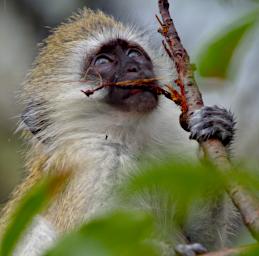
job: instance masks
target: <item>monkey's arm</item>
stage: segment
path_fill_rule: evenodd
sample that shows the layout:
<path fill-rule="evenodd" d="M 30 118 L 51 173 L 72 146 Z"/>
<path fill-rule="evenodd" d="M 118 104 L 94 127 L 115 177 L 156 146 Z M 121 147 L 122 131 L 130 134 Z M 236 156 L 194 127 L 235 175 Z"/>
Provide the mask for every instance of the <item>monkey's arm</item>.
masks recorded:
<path fill-rule="evenodd" d="M 189 239 L 190 244 L 181 244 L 176 247 L 176 251 L 183 256 L 194 255 L 206 252 L 205 248 L 212 249 L 219 247 L 223 247 L 227 240 L 231 229 L 233 229 L 230 224 L 234 221 L 237 221 L 238 217 L 230 201 L 223 195 L 219 195 L 210 202 L 210 205 L 205 212 L 205 214 L 201 214 L 198 218 L 194 218 L 191 230 L 188 227 L 185 232 Z M 216 106 L 205 106 L 194 112 L 191 116 L 189 121 L 190 139 L 193 139 L 202 142 L 212 138 L 216 138 L 220 140 L 225 147 L 229 148 L 234 137 L 235 129 L 235 122 L 233 114 L 229 111 L 223 108 Z M 203 243 L 204 247 L 198 243 Z"/>
<path fill-rule="evenodd" d="M 19 243 L 15 251 L 14 256 L 40 256 L 45 250 L 51 246 L 56 239 L 57 238 L 57 234 L 53 227 L 44 217 L 39 216 L 34 219 L 33 223 L 23 238 Z"/>

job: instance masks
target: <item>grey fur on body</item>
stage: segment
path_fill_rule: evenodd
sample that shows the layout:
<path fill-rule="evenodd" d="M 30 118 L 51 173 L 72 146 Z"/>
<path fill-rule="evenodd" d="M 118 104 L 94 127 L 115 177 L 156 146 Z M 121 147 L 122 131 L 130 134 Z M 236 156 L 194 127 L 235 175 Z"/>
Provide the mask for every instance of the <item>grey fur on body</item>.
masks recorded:
<path fill-rule="evenodd" d="M 75 182 L 75 186 L 71 185 L 71 190 L 74 189 L 74 193 L 80 192 L 83 196 L 82 206 L 85 213 L 81 220 L 89 220 L 117 205 L 116 204 L 114 190 L 121 181 L 132 175 L 137 168 L 138 162 L 138 152 L 142 154 L 142 149 L 146 153 L 153 159 L 162 159 L 165 152 L 169 151 L 174 152 L 184 159 L 183 155 L 186 155 L 188 149 L 187 145 L 192 145 L 191 151 L 188 157 L 195 158 L 192 154 L 195 150 L 196 145 L 188 140 L 188 133 L 179 140 L 178 136 L 185 134 L 178 130 L 178 120 L 169 127 L 167 125 L 166 129 L 176 129 L 171 137 L 172 141 L 178 142 L 175 149 L 170 148 L 171 144 L 161 145 L 157 144 L 151 145 L 153 139 L 143 141 L 139 138 L 137 142 L 134 138 L 142 135 L 143 140 L 144 130 L 136 130 L 132 127 L 113 127 L 105 133 L 88 135 L 88 138 L 80 142 L 86 145 L 84 149 L 78 148 L 74 145 L 70 145 L 77 159 L 84 159 L 85 165 L 82 164 Z M 221 198 L 217 198 L 209 204 L 202 204 L 194 211 L 194 215 L 189 217 L 183 231 L 174 229 L 173 221 L 174 215 L 174 206 L 157 202 L 152 202 L 152 205 L 160 209 L 160 214 L 165 213 L 167 214 L 158 218 L 163 221 L 159 224 L 166 234 L 159 243 L 164 255 L 173 255 L 173 249 L 178 243 L 195 242 L 201 243 L 209 249 L 221 248 L 225 245 L 231 232 L 235 212 L 231 203 L 224 194 Z M 51 243 L 49 239 L 54 241 L 58 235 L 53 228 L 49 228 L 42 223 L 35 224 L 32 230 L 26 236 L 24 246 L 19 246 L 21 254 L 18 253 L 14 256 L 24 256 L 23 251 L 31 250 L 33 256 L 40 255 L 40 249 L 48 247 Z M 41 243 L 45 240 L 37 239 L 36 233 L 40 237 L 45 236 L 47 227 L 49 237 L 46 241 L 46 246 Z M 174 111 L 175 113 L 170 112 L 169 117 L 175 116 L 175 121 L 179 111 Z M 159 127 L 155 120 L 152 124 L 157 127 L 162 132 L 164 127 Z M 206 119 L 205 119 L 195 123 L 206 123 Z M 151 207 L 144 203 L 141 208 Z M 182 152 L 177 152 L 176 150 L 182 149 Z M 165 120 L 168 118 L 165 114 Z M 91 162 L 90 166 L 87 162 Z"/>
<path fill-rule="evenodd" d="M 180 112 L 173 104 L 164 98 L 160 98 L 158 107 L 150 113 L 132 113 L 122 112 L 106 104 L 102 100 L 106 94 L 105 90 L 100 91 L 87 99 L 80 91 L 96 87 L 97 81 L 86 83 L 81 82 L 86 57 L 98 48 L 111 40 L 118 38 L 140 44 L 152 59 L 157 77 L 163 77 L 161 84 L 167 84 L 174 80 L 171 65 L 166 57 L 158 55 L 157 51 L 153 51 L 149 44 L 152 40 L 131 27 L 123 27 L 112 20 L 110 29 L 96 28 L 86 38 L 70 41 L 65 39 L 62 47 L 66 49 L 64 56 L 47 54 L 48 48 L 43 48 L 42 52 L 50 58 L 51 67 L 39 58 L 25 86 L 25 100 L 29 107 L 23 116 L 24 120 L 20 129 L 27 129 L 28 124 L 34 136 L 32 140 L 33 147 L 36 151 L 48 156 L 46 168 L 59 163 L 61 168 L 68 165 L 75 166 L 76 175 L 70 183 L 67 189 L 66 200 L 71 204 L 70 211 L 76 216 L 72 216 L 77 222 L 74 226 L 91 219 L 116 206 L 115 188 L 126 178 L 133 175 L 138 166 L 140 156 L 144 154 L 146 159 L 161 160 L 170 153 L 179 159 L 190 161 L 197 159 L 197 142 L 189 140 L 187 133 L 181 129 L 178 121 Z M 175 214 L 173 200 L 167 198 L 150 203 L 143 199 L 141 207 L 149 209 L 153 206 L 164 234 L 158 242 L 161 246 L 164 255 L 174 255 L 173 249 L 176 244 L 189 242 L 193 243 L 199 242 L 210 248 L 222 247 L 228 239 L 233 211 L 231 203 L 223 195 L 208 203 L 202 203 L 187 220 L 182 230 L 176 230 L 173 222 Z M 53 216 L 58 214 L 60 206 L 57 202 L 50 207 L 50 217 L 43 215 L 35 220 L 33 225 L 17 249 L 15 256 L 25 256 L 24 252 L 31 252 L 27 255 L 38 256 L 57 239 L 60 232 L 53 222 Z M 198 140 L 207 139 L 212 135 L 229 141 L 232 134 L 231 118 L 228 112 L 214 107 L 209 109 L 205 108 L 194 114 L 190 123 L 191 137 Z M 101 15 L 87 11 L 81 18 L 86 20 L 95 15 Z M 216 114 L 216 121 L 211 114 Z M 65 226 L 66 220 L 63 220 Z"/>

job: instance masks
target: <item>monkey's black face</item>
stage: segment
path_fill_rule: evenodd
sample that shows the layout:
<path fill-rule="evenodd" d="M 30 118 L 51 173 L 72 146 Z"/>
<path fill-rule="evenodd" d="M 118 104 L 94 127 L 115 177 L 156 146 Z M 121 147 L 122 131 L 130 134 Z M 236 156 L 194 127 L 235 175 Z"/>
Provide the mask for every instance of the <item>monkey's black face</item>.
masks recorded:
<path fill-rule="evenodd" d="M 101 77 L 104 83 L 115 83 L 125 81 L 129 81 L 155 78 L 152 61 L 146 52 L 138 45 L 129 43 L 121 39 L 117 39 L 101 47 L 95 55 L 91 57 L 87 66 L 87 75 Z M 108 88 L 108 93 L 105 99 L 106 102 L 122 110 L 127 111 L 147 112 L 152 110 L 158 105 L 158 96 L 151 92 L 151 91 L 139 89 L 132 89 L 113 86 Z M 154 81 L 152 85 L 158 85 Z"/>

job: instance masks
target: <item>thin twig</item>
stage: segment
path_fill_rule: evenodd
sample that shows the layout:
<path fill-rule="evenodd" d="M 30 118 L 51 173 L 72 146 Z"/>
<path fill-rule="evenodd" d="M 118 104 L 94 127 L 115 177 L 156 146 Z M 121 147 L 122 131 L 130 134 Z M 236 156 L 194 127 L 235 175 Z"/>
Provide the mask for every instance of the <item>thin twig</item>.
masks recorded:
<path fill-rule="evenodd" d="M 89 97 L 95 93 L 95 92 L 108 87 L 115 87 L 127 89 L 139 89 L 145 91 L 149 91 L 155 94 L 156 95 L 162 95 L 169 99 L 173 101 L 178 105 L 182 105 L 182 99 L 180 95 L 172 86 L 166 85 L 166 88 L 170 89 L 167 91 L 153 83 L 159 81 L 159 78 L 152 78 L 150 79 L 146 79 L 132 80 L 124 81 L 113 83 L 104 83 L 98 86 L 93 89 L 83 90 L 81 91 L 88 97 Z M 83 82 L 85 81 L 81 81 L 79 82 Z"/>
<path fill-rule="evenodd" d="M 189 55 L 183 46 L 177 32 L 169 11 L 169 4 L 168 0 L 159 0 L 158 2 L 160 13 L 162 17 L 162 21 L 157 17 L 161 27 L 159 31 L 165 39 L 166 45 L 166 51 L 175 65 L 178 74 L 178 78 L 177 82 L 181 90 L 181 96 L 186 106 L 182 106 L 181 124 L 185 129 L 188 128 L 188 121 L 191 114 L 204 106 L 201 94 L 197 86 L 194 76 L 193 67 L 190 61 Z M 259 201 L 254 195 L 238 184 L 231 182 L 226 189 L 232 200 L 239 210 L 246 225 L 255 239 L 259 240 Z M 231 170 L 231 167 L 226 150 L 222 143 L 216 139 L 211 139 L 200 143 L 206 156 L 224 173 L 228 170 Z"/>

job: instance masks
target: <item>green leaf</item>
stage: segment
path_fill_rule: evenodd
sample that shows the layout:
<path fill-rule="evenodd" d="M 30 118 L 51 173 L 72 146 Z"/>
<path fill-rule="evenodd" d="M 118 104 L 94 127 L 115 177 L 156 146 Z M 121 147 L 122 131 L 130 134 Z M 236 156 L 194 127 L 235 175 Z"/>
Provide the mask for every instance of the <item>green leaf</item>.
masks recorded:
<path fill-rule="evenodd" d="M 217 189 L 219 186 L 223 186 L 223 180 L 219 173 L 211 165 L 207 165 L 198 163 L 183 163 L 175 160 L 162 163 L 153 163 L 151 168 L 141 169 L 141 172 L 132 177 L 128 184 L 123 186 L 125 187 L 124 192 L 125 196 L 134 196 L 135 194 L 140 193 L 144 190 L 154 188 L 159 189 L 166 191 L 175 195 L 179 195 L 180 199 L 184 201 L 188 198 L 193 197 L 197 197 L 209 188 L 213 188 L 214 185 Z"/>
<path fill-rule="evenodd" d="M 223 78 L 223 79 L 227 77 L 229 68 L 233 57 L 236 50 L 240 44 L 246 33 L 251 29 L 258 19 L 259 13 L 259 9 L 258 9 L 247 14 L 243 17 L 237 20 L 231 24 L 228 28 L 221 32 L 217 35 L 209 42 L 204 46 L 202 48 L 197 61 L 198 65 L 198 71 L 201 76 L 206 77 L 212 77 Z"/>
<path fill-rule="evenodd" d="M 131 177 L 130 181 L 124 185 L 121 192 L 123 201 L 129 203 L 134 203 L 136 199 L 143 198 L 151 204 L 153 203 L 151 195 L 155 195 L 157 203 L 162 204 L 157 207 L 165 207 L 165 211 L 168 204 L 175 207 L 176 211 L 172 210 L 174 217 L 175 224 L 180 224 L 184 219 L 189 209 L 199 200 L 211 200 L 211 198 L 220 194 L 224 189 L 225 180 L 215 168 L 210 165 L 204 165 L 197 163 L 183 163 L 175 160 L 171 161 L 161 163 L 151 163 L 152 167 L 146 168 L 142 168 L 140 172 Z M 150 210 L 150 214 L 153 214 L 152 208 L 147 208 Z"/>
<path fill-rule="evenodd" d="M 46 207 L 48 204 L 60 190 L 67 180 L 68 176 L 68 173 L 55 176 L 50 176 L 42 181 L 31 189 L 25 196 L 21 201 L 18 206 L 11 219 L 11 221 L 7 228 L 0 245 L 0 256 L 9 256 L 13 255 L 13 252 L 17 243 L 28 226 L 32 221 L 34 216 Z"/>
<path fill-rule="evenodd" d="M 148 215 L 138 212 L 115 212 L 100 218 L 95 219 L 89 223 L 82 226 L 79 230 L 68 235 L 64 238 L 52 249 L 47 252 L 44 256 L 82 256 L 86 255 L 103 256 L 112 256 L 117 255 L 126 256 L 137 255 L 135 256 L 150 255 L 157 255 L 152 245 L 147 241 L 150 239 L 153 225 L 152 220 Z"/>
<path fill-rule="evenodd" d="M 258 256 L 259 252 L 259 248 L 258 244 L 251 244 L 253 245 L 248 245 L 242 248 L 244 248 L 244 249 L 243 253 L 241 250 L 240 255 L 241 256 Z"/>

